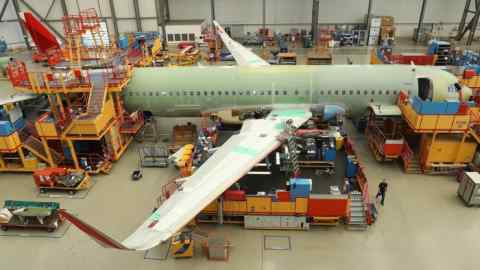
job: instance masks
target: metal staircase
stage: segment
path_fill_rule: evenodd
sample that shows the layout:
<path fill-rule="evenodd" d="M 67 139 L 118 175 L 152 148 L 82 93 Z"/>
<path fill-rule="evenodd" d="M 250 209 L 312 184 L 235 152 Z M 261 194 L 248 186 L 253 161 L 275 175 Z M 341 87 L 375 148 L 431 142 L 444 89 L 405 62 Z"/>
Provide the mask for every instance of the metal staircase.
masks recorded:
<path fill-rule="evenodd" d="M 405 169 L 405 173 L 410 174 L 423 174 L 423 171 L 421 167 L 420 161 L 418 157 L 419 156 L 413 156 L 410 160 L 407 167 L 406 165 L 404 168 Z"/>
<path fill-rule="evenodd" d="M 360 230 L 367 230 L 367 225 L 366 206 L 361 192 L 357 191 L 353 191 L 349 193 L 350 203 L 350 211 L 347 224 L 349 229 Z"/>
<path fill-rule="evenodd" d="M 86 111 L 88 116 L 95 117 L 101 113 L 102 112 L 106 97 L 107 91 L 106 87 L 104 83 L 100 83 L 100 85 L 95 84 L 95 87 L 91 90 L 87 106 L 87 110 Z"/>
<path fill-rule="evenodd" d="M 408 143 L 404 142 L 404 144 L 403 149 L 401 154 L 401 158 L 403 162 L 405 172 L 408 174 L 423 174 L 423 170 L 418 156 L 416 155 L 415 154 L 408 144 Z"/>
<path fill-rule="evenodd" d="M 42 142 L 38 139 L 31 135 L 24 140 L 23 141 L 23 146 L 29 151 L 39 158 L 48 163 L 50 162 L 48 158 L 48 156 L 43 146 Z M 52 157 L 52 159 L 53 163 L 57 165 L 58 164 L 63 161 L 63 157 L 62 155 L 51 148 L 49 148 L 49 151 Z"/>

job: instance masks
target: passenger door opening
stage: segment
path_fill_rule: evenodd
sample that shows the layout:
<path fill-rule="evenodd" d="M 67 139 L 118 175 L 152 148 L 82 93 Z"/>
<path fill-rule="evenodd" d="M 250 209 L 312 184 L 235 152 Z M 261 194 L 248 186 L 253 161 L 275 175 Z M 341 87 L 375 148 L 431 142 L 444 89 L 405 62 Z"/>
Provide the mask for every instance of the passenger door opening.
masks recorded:
<path fill-rule="evenodd" d="M 418 78 L 418 95 L 423 101 L 430 100 L 430 102 L 433 98 L 433 88 L 432 81 L 428 78 Z"/>

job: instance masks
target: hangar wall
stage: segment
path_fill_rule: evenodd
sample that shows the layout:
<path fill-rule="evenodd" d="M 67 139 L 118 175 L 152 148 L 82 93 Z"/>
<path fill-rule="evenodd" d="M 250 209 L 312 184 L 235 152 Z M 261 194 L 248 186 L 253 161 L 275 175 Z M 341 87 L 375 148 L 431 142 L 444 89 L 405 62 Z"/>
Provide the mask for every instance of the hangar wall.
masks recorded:
<path fill-rule="evenodd" d="M 288 31 L 292 28 L 309 29 L 311 18 L 312 0 L 266 0 L 266 24 L 276 31 Z M 253 32 L 262 24 L 262 0 L 215 0 L 216 19 L 222 24 L 242 26 L 245 32 Z M 418 19 L 421 0 L 373 0 L 372 13 L 378 15 L 390 15 L 396 18 L 397 36 L 411 37 Z M 367 11 L 368 0 L 320 0 L 319 17 L 319 24 L 347 23 L 348 24 L 361 23 Z M 430 0 L 428 4 L 425 16 L 425 23 L 443 23 L 442 33 L 446 35 L 453 30 L 459 22 L 465 1 L 437 0 Z M 210 0 L 169 0 L 171 19 L 199 19 L 210 18 Z M 119 32 L 125 32 L 135 31 L 136 27 L 133 4 L 133 0 L 113 0 L 117 17 L 123 19 L 118 22 Z M 14 9 L 11 0 L 0 25 L 0 35 L 4 36 L 10 44 L 23 42 L 22 35 L 17 22 L 11 21 L 16 19 Z M 65 0 L 69 12 L 76 13 L 78 9 L 95 8 L 100 15 L 108 18 L 109 29 L 113 29 L 109 4 L 109 0 Z M 139 0 L 142 23 L 144 31 L 156 30 L 155 7 L 154 0 Z M 60 0 L 56 0 L 50 11 L 47 19 L 54 20 L 51 25 L 59 31 L 62 31 L 60 19 L 62 15 Z M 23 0 L 42 15 L 46 15 L 52 0 L 39 1 L 31 0 Z M 19 0 L 20 10 L 26 10 L 25 5 Z M 1 5 L 7 0 L 0 0 Z"/>

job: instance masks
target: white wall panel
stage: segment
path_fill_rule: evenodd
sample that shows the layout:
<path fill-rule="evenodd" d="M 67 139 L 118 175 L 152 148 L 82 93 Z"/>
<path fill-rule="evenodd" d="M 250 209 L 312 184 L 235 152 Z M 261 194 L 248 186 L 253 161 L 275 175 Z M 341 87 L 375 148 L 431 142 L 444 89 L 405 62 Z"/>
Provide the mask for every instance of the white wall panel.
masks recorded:
<path fill-rule="evenodd" d="M 157 0 L 139 0 L 139 2 L 140 14 L 144 17 L 154 17 L 156 16 L 155 5 L 155 1 Z M 170 0 L 170 2 L 174 2 L 171 0 Z"/>
<path fill-rule="evenodd" d="M 190 19 L 203 19 L 210 18 L 210 0 L 169 0 L 171 19 L 175 20 Z M 243 2 L 242 0 L 237 2 Z"/>
<path fill-rule="evenodd" d="M 135 15 L 133 1 L 131 0 L 114 0 L 115 9 L 117 17 L 134 17 Z M 139 0 L 140 3 L 141 0 Z"/>
<path fill-rule="evenodd" d="M 121 33 L 130 32 L 136 32 L 137 30 L 137 28 L 135 20 L 120 20 L 122 21 L 118 21 L 119 32 Z M 113 31 L 113 27 L 112 30 L 110 31 Z"/>
<path fill-rule="evenodd" d="M 262 0 L 244 0 L 240 1 L 236 0 L 216 0 L 215 3 L 215 8 L 216 18 L 220 23 L 227 24 L 262 24 Z M 209 15 L 204 18 L 210 18 Z"/>

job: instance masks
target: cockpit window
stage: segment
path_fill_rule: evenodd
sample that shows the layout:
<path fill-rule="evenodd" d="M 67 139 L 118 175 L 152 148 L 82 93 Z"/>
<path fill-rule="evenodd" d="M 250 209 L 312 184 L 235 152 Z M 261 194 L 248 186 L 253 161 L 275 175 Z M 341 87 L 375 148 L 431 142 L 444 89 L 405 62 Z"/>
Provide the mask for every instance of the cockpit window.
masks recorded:
<path fill-rule="evenodd" d="M 463 88 L 458 84 L 460 83 L 455 83 L 454 85 L 456 90 L 459 91 Z"/>

